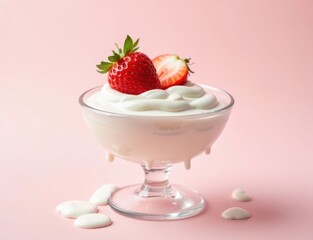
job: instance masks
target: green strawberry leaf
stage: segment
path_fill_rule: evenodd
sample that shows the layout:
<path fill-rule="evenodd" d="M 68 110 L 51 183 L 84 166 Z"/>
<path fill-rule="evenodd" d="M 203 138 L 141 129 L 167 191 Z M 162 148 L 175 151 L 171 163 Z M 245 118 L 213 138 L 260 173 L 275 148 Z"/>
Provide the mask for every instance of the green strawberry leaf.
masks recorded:
<path fill-rule="evenodd" d="M 107 73 L 111 68 L 114 63 L 117 62 L 124 57 L 129 54 L 138 50 L 140 48 L 138 47 L 139 39 L 137 39 L 134 43 L 132 39 L 128 34 L 126 38 L 126 40 L 125 38 L 123 49 L 119 48 L 119 46 L 115 43 L 117 50 L 118 51 L 112 51 L 113 55 L 109 56 L 108 59 L 109 62 L 102 62 L 98 65 L 96 65 L 99 70 L 96 70 L 100 73 Z"/>
<path fill-rule="evenodd" d="M 113 51 L 114 56 L 116 60 L 114 61 L 117 61 L 121 59 L 121 58 L 120 54 L 117 53 Z"/>
<path fill-rule="evenodd" d="M 114 51 L 112 51 L 113 55 L 108 57 L 108 60 L 113 63 L 114 62 L 116 62 L 120 60 L 120 55 L 118 54 Z"/>
<path fill-rule="evenodd" d="M 115 44 L 118 50 L 119 55 L 122 55 L 123 51 L 120 47 L 119 49 L 119 47 L 116 42 Z"/>
<path fill-rule="evenodd" d="M 115 62 L 115 56 L 113 55 L 114 56 L 109 56 L 108 59 L 110 62 Z"/>
<path fill-rule="evenodd" d="M 139 49 L 137 48 L 136 48 L 138 44 L 140 39 L 138 39 L 134 42 L 136 43 L 133 43 L 133 48 Z M 133 49 L 133 51 L 134 51 L 134 50 Z"/>
<path fill-rule="evenodd" d="M 96 65 L 97 67 L 100 71 L 96 70 L 100 73 L 105 73 L 109 71 L 113 64 L 114 63 L 106 62 L 102 62 L 98 65 Z"/>
<path fill-rule="evenodd" d="M 133 41 L 129 35 L 127 35 L 126 40 L 125 38 L 123 53 L 124 51 L 124 56 L 125 56 L 130 53 L 133 48 Z"/>
<path fill-rule="evenodd" d="M 135 48 L 131 51 L 133 52 L 137 51 L 139 48 L 139 47 Z"/>

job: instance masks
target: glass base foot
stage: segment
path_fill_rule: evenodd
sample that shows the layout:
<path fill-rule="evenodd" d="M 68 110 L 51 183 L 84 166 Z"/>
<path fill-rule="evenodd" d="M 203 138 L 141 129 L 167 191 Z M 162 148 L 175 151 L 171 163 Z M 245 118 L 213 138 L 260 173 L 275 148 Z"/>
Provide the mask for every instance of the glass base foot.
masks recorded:
<path fill-rule="evenodd" d="M 133 218 L 145 220 L 176 220 L 191 217 L 200 213 L 205 207 L 205 202 L 203 197 L 196 191 L 177 185 L 171 185 L 171 194 L 163 196 L 146 196 L 143 194 L 138 194 L 138 189 L 140 189 L 142 185 L 130 185 L 122 188 L 113 193 L 109 201 L 109 204 L 114 210 L 120 214 Z"/>

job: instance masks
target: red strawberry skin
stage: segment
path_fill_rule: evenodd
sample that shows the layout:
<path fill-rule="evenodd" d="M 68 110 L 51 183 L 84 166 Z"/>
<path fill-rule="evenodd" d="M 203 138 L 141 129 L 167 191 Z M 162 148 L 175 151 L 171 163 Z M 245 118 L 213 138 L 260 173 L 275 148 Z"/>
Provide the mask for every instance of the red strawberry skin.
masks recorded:
<path fill-rule="evenodd" d="M 146 55 L 140 52 L 132 52 L 118 61 L 119 62 L 114 63 L 112 67 L 109 71 L 108 77 L 108 81 L 111 87 L 116 90 L 123 93 L 137 95 L 149 90 L 161 88 L 160 82 L 154 66 L 150 58 Z"/>

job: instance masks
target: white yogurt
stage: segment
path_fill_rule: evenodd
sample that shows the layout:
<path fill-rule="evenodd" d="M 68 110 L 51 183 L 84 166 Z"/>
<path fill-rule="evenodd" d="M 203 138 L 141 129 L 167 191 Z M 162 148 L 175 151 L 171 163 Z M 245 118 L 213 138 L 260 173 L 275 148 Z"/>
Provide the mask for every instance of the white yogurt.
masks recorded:
<path fill-rule="evenodd" d="M 84 101 L 89 107 L 84 107 L 83 110 L 86 123 L 96 139 L 107 151 L 106 158 L 111 162 L 117 157 L 144 165 L 148 170 L 159 164 L 169 164 L 183 162 L 187 170 L 191 167 L 191 159 L 204 152 L 209 155 L 211 147 L 222 131 L 228 119 L 231 108 L 218 112 L 233 101 L 230 96 L 222 91 L 207 86 L 206 90 L 199 85 L 188 82 L 184 85 L 171 87 L 165 90 L 157 89 L 151 90 L 138 95 L 125 94 L 112 89 L 107 83 L 99 90 L 88 96 Z M 96 112 L 94 109 L 101 110 Z"/>
<path fill-rule="evenodd" d="M 107 204 L 110 197 L 112 193 L 118 189 L 118 186 L 114 184 L 106 184 L 101 187 L 94 193 L 89 201 L 94 204 L 98 206 L 101 205 L 105 205 Z"/>
<path fill-rule="evenodd" d="M 232 193 L 232 198 L 237 201 L 246 202 L 251 200 L 251 197 L 246 194 L 244 190 L 240 189 L 235 189 Z"/>
<path fill-rule="evenodd" d="M 89 214 L 83 215 L 77 218 L 74 222 L 74 226 L 81 228 L 88 229 L 92 229 L 106 227 L 112 224 L 112 222 L 109 216 L 103 214 L 97 213 L 92 213 L 94 214 Z"/>
<path fill-rule="evenodd" d="M 86 201 L 74 200 L 72 201 L 68 201 L 60 204 L 56 207 L 56 211 L 65 217 L 70 218 L 76 218 L 82 215 L 90 213 L 95 213 L 97 212 L 97 208 L 96 205 Z"/>
<path fill-rule="evenodd" d="M 233 207 L 226 210 L 222 213 L 222 217 L 225 219 L 232 220 L 241 220 L 250 218 L 250 214 L 244 209 L 237 207 Z"/>
<path fill-rule="evenodd" d="M 87 104 L 95 108 L 107 111 L 118 113 L 137 115 L 156 116 L 171 116 L 196 114 L 203 113 L 215 110 L 222 107 L 223 103 L 218 101 L 216 97 L 211 93 L 207 92 L 200 86 L 191 82 L 187 82 L 185 85 L 173 86 L 165 90 L 157 89 L 150 90 L 138 95 L 134 95 L 122 93 L 111 88 L 107 82 L 102 88 L 101 91 L 95 93 L 88 99 Z"/>

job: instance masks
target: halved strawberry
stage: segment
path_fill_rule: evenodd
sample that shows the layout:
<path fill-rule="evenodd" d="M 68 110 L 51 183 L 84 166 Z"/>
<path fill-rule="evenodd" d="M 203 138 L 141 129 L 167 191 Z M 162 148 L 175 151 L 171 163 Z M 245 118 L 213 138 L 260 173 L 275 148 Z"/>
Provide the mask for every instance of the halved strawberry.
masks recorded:
<path fill-rule="evenodd" d="M 127 35 L 127 38 L 125 39 L 123 49 L 122 49 L 117 46 L 117 52 L 113 51 L 113 55 L 108 57 L 108 62 L 101 62 L 98 66 L 98 72 L 103 74 L 108 72 L 108 83 L 110 84 L 111 88 L 123 93 L 137 95 L 149 90 L 156 89 L 160 89 L 160 82 L 157 75 L 156 70 L 151 60 L 148 56 L 143 53 L 137 52 L 139 39 L 134 42 L 131 37 Z"/>
<path fill-rule="evenodd" d="M 189 67 L 190 58 L 188 59 L 183 59 L 178 56 L 179 55 L 169 54 L 165 54 L 157 57 L 152 60 L 153 63 L 155 67 L 161 84 L 161 88 L 164 89 L 176 85 L 180 85 L 184 84 L 187 80 L 187 75 L 188 77 L 189 73 L 193 73 Z"/>

